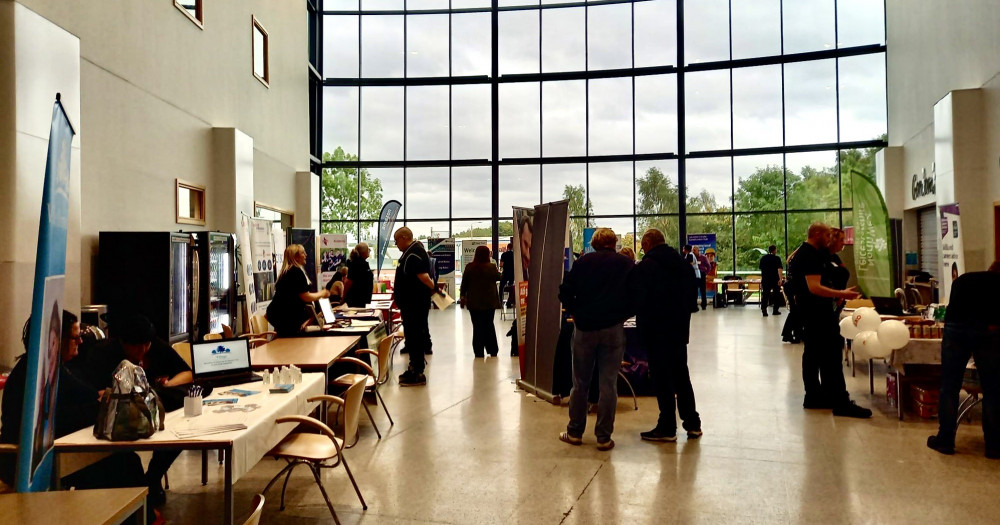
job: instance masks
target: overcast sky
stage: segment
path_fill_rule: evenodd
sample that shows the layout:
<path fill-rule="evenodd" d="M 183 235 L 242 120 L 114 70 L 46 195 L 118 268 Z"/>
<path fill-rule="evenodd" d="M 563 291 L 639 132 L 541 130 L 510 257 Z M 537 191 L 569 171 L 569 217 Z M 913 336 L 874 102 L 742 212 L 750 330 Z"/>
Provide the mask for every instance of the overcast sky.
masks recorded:
<path fill-rule="evenodd" d="M 678 152 L 675 75 L 636 77 L 633 93 L 632 78 L 590 80 L 586 81 L 504 84 L 500 87 L 500 158 L 584 155 L 592 155 L 633 153 L 633 104 L 635 109 L 635 153 Z M 832 60 L 784 65 L 784 99 L 781 65 L 735 69 L 732 74 L 732 93 L 729 70 L 687 74 L 687 151 L 837 142 L 838 138 L 837 61 Z M 449 144 L 449 88 L 442 86 L 403 87 L 324 88 L 323 147 L 328 152 L 339 146 L 368 160 L 490 159 L 490 86 L 462 85 L 451 88 L 453 135 Z M 507 74 L 628 68 L 635 67 L 676 65 L 675 0 L 654 0 L 635 4 L 634 43 L 631 4 L 608 5 L 573 8 L 504 12 L 500 13 L 499 60 L 501 75 Z M 358 16 L 325 16 L 324 73 L 325 77 L 419 77 L 490 74 L 490 16 L 487 12 L 451 15 L 451 62 L 449 71 L 449 15 L 365 16 L 362 21 L 360 50 Z M 687 64 L 729 59 L 731 30 L 733 59 L 781 54 L 782 39 L 779 0 L 732 0 L 731 26 L 727 0 L 698 0 L 685 3 Z M 836 13 L 839 41 L 834 38 L 834 4 L 832 0 L 797 0 L 784 3 L 784 47 L 786 54 L 885 42 L 882 0 L 839 0 Z M 885 56 L 877 53 L 839 60 L 839 132 L 841 141 L 871 140 L 886 132 Z M 585 165 L 544 165 L 544 186 L 540 182 L 538 166 L 501 166 L 500 210 L 503 217 L 513 205 L 527 206 L 561 198 L 565 184 L 586 185 Z M 688 160 L 688 194 L 707 189 L 723 204 L 732 196 L 731 168 L 739 181 L 757 167 L 782 163 L 780 155 L 752 158 Z M 590 165 L 589 192 L 595 214 L 632 214 L 632 163 L 596 163 Z M 404 214 L 408 219 L 448 217 L 448 169 L 408 169 Z M 490 168 L 456 168 L 451 179 L 451 217 L 490 217 Z M 833 166 L 837 160 L 834 152 L 787 155 L 788 169 Z M 382 181 L 385 199 L 404 200 L 402 169 L 371 170 Z M 655 164 L 676 182 L 676 161 L 658 161 L 636 167 L 638 177 Z M 362 0 L 362 9 L 403 9 L 403 0 Z M 407 9 L 448 8 L 448 0 L 407 0 Z M 359 0 L 326 0 L 327 10 L 357 10 Z M 489 0 L 451 0 L 453 8 L 490 6 Z M 525 5 L 529 0 L 501 0 L 500 5 Z M 782 106 L 786 114 L 783 138 Z M 462 221 L 462 230 L 475 221 Z M 404 134 L 404 96 L 407 114 Z"/>

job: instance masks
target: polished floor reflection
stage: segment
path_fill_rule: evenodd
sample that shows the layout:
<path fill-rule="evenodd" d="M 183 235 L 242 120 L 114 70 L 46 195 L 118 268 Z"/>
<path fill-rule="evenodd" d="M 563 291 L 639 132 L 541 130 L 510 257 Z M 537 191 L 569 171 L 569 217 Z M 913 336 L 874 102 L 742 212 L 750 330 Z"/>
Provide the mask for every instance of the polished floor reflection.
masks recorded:
<path fill-rule="evenodd" d="M 755 307 L 699 312 L 693 319 L 690 367 L 705 434 L 701 440 L 664 444 L 641 442 L 638 433 L 653 427 L 657 415 L 655 398 L 639 398 L 639 411 L 633 411 L 631 399 L 620 398 L 614 438 L 618 446 L 608 453 L 595 450 L 592 415 L 583 447 L 568 446 L 556 439 L 567 423 L 567 411 L 515 390 L 517 358 L 473 359 L 469 315 L 458 310 L 430 313 L 435 355 L 430 356 L 427 387 L 399 389 L 394 381 L 382 392 L 397 424 L 390 428 L 382 410 L 370 407 L 384 435 L 380 441 L 363 416 L 360 443 L 345 453 L 370 507 L 363 511 L 342 469 L 325 472 L 325 484 L 342 523 L 514 523 L 537 524 L 582 523 L 983 523 L 1000 521 L 996 498 L 1000 491 L 1000 461 L 985 460 L 977 410 L 973 424 L 960 426 L 957 456 L 941 456 L 923 445 L 937 424 L 910 416 L 900 423 L 886 402 L 884 368 L 876 368 L 876 396 L 869 396 L 867 370 L 859 363 L 856 378 L 846 377 L 853 398 L 876 413 L 870 421 L 835 418 L 827 411 L 803 411 L 799 366 L 802 347 L 779 343 L 784 316 L 763 318 Z M 213 462 L 208 487 L 199 485 L 200 455 L 185 452 L 171 470 L 166 515 L 172 523 L 208 523 L 220 521 L 221 469 Z M 279 486 L 270 491 L 262 523 L 332 523 L 318 488 L 305 468 L 292 475 L 285 511 L 278 510 Z M 245 517 L 251 499 L 282 466 L 265 459 L 236 484 L 237 517 Z M 503 356 L 507 323 L 497 322 Z M 396 371 L 405 369 L 405 356 L 397 356 Z"/>

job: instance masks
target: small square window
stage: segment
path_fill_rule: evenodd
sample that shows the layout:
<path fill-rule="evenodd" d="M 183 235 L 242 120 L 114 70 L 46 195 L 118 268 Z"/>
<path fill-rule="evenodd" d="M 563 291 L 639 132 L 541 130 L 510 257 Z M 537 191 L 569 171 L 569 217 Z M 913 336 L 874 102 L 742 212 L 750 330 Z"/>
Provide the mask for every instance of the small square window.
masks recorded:
<path fill-rule="evenodd" d="M 253 75 L 267 87 L 269 83 L 268 36 L 267 32 L 254 15 L 252 21 Z"/>
<path fill-rule="evenodd" d="M 190 18 L 198 27 L 203 28 L 203 0 L 174 0 L 173 2 L 176 8 L 178 9 Z"/>
<path fill-rule="evenodd" d="M 188 224 L 206 226 L 205 203 L 205 187 L 178 179 L 175 180 L 176 210 L 176 223 L 181 224 Z"/>

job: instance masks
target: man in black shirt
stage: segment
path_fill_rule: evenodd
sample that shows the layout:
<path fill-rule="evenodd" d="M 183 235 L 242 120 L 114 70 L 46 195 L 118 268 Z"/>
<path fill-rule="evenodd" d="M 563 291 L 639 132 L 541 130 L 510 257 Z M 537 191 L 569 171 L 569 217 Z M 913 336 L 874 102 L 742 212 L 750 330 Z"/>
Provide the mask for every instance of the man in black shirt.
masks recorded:
<path fill-rule="evenodd" d="M 945 325 L 942 343 L 942 381 L 939 402 L 939 432 L 926 440 L 928 447 L 949 455 L 954 453 L 960 392 L 969 358 L 973 357 L 983 393 L 982 400 L 983 412 L 982 423 L 985 442 L 985 456 L 992 459 L 1000 459 L 1000 304 L 996 299 L 1000 294 L 1000 261 L 993 263 L 988 272 L 973 272 L 962 275 L 953 282 L 945 317 Z"/>
<path fill-rule="evenodd" d="M 429 257 L 422 243 L 413 239 L 412 231 L 406 227 L 401 227 L 393 234 L 397 248 L 403 252 L 398 262 L 395 275 L 394 287 L 395 301 L 400 310 L 409 358 L 409 367 L 399 378 L 399 386 L 418 386 L 426 384 L 426 378 L 424 374 L 425 362 L 425 353 L 429 353 L 431 342 L 428 324 L 431 295 L 437 291 L 435 283 L 430 278 L 430 264 Z"/>
<path fill-rule="evenodd" d="M 801 313 L 804 347 L 802 363 L 803 379 L 806 393 L 803 405 L 806 409 L 832 408 L 834 415 L 861 418 L 871 417 L 871 411 L 855 404 L 849 397 L 840 360 L 844 342 L 839 333 L 839 323 L 835 306 L 835 299 L 849 300 L 861 296 L 853 287 L 842 290 L 823 285 L 821 280 L 829 259 L 826 249 L 830 243 L 831 228 L 824 223 L 815 223 L 809 227 L 808 238 L 798 249 L 789 270 L 795 281 L 796 307 Z M 814 372 L 819 369 L 819 378 Z"/>
<path fill-rule="evenodd" d="M 514 279 L 514 255 L 511 243 L 508 243 L 504 252 L 500 255 L 501 275 L 499 286 L 499 293 L 501 301 L 503 301 L 504 291 L 508 285 L 513 285 Z M 512 289 L 506 301 L 507 306 L 511 307 L 514 303 L 513 299 L 516 292 Z"/>
<path fill-rule="evenodd" d="M 761 272 L 761 281 L 760 300 L 762 313 L 764 317 L 768 316 L 767 310 L 768 304 L 772 305 L 772 312 L 775 316 L 780 314 L 779 309 L 780 286 L 783 280 L 783 267 L 781 258 L 776 255 L 777 247 L 771 244 L 768 248 L 768 253 L 762 257 L 759 263 L 759 268 Z"/>

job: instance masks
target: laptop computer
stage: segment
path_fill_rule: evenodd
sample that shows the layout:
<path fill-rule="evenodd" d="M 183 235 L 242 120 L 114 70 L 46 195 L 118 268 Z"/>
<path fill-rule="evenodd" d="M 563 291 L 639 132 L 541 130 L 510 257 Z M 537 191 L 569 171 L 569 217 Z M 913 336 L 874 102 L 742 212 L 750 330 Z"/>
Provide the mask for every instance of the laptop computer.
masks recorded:
<path fill-rule="evenodd" d="M 900 316 L 904 315 L 899 299 L 892 297 L 871 297 L 876 312 L 882 315 L 887 315 Z"/>
<path fill-rule="evenodd" d="M 215 387 L 222 387 L 263 380 L 260 376 L 253 373 L 251 367 L 249 343 L 246 339 L 239 338 L 199 342 L 191 344 L 192 368 L 195 383 Z"/>
<path fill-rule="evenodd" d="M 331 324 L 336 321 L 336 317 L 331 304 L 330 300 L 327 298 L 322 298 L 318 300 L 325 324 Z"/>

